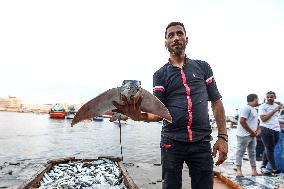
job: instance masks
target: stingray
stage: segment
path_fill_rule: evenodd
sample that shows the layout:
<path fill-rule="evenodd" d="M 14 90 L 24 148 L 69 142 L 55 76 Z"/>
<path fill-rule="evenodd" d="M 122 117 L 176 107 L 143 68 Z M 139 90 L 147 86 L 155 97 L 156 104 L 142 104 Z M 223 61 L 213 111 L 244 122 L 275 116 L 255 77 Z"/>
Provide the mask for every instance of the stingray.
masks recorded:
<path fill-rule="evenodd" d="M 124 104 L 124 101 L 122 100 L 123 96 L 129 101 L 131 99 L 137 99 L 141 96 L 143 97 L 141 104 L 141 111 L 149 113 L 154 114 L 172 123 L 172 118 L 168 110 L 162 102 L 155 96 L 146 90 L 141 87 L 141 82 L 137 80 L 124 80 L 121 87 L 114 88 L 110 89 L 102 93 L 96 97 L 89 101 L 80 108 L 76 114 L 71 124 L 71 126 L 81 121 L 93 118 L 101 115 L 107 112 L 116 110 L 116 108 L 113 104 L 113 100 L 114 101 L 120 104 Z M 118 118 L 118 114 L 114 114 L 114 117 L 111 118 L 112 121 Z"/>

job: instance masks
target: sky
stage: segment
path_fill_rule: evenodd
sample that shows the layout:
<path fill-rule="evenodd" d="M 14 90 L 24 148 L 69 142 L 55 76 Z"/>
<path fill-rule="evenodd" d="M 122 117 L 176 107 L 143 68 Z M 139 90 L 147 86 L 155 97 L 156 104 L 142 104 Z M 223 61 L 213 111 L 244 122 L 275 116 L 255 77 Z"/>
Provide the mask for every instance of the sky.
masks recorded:
<path fill-rule="evenodd" d="M 184 22 L 189 40 L 186 53 L 189 58 L 207 61 L 211 65 L 227 114 L 235 114 L 236 109 L 246 104 L 246 96 L 251 93 L 257 93 L 261 102 L 266 92 L 271 90 L 276 92 L 278 101 L 284 102 L 283 78 L 284 48 L 284 2 L 280 0 L 177 0 L 173 1 L 163 0 L 131 0 L 77 1 L 67 0 L 31 1 L 1 0 L 0 5 L 0 97 L 15 96 L 21 99 L 25 104 L 50 103 L 82 103 L 86 102 L 108 89 L 120 86 L 123 80 L 130 79 L 141 80 L 143 88 L 152 91 L 152 81 L 153 73 L 167 62 L 169 54 L 164 45 L 164 34 L 167 24 L 173 21 Z"/>

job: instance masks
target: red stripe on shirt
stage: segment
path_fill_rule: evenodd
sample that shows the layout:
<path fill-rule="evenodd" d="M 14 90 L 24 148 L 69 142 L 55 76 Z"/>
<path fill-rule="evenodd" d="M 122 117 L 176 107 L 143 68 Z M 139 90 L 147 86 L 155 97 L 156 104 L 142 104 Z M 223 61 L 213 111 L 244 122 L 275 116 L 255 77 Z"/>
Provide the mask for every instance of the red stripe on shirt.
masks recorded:
<path fill-rule="evenodd" d="M 214 82 L 214 77 L 212 76 L 206 80 L 206 83 L 209 84 Z"/>
<path fill-rule="evenodd" d="M 192 101 L 190 95 L 190 89 L 187 83 L 186 77 L 184 72 L 183 71 L 182 69 L 181 72 L 183 83 L 184 87 L 185 86 L 187 98 L 188 104 L 188 110 L 189 118 L 187 124 L 187 128 L 189 137 L 189 141 L 192 141 L 192 132 L 191 128 L 192 122 Z"/>

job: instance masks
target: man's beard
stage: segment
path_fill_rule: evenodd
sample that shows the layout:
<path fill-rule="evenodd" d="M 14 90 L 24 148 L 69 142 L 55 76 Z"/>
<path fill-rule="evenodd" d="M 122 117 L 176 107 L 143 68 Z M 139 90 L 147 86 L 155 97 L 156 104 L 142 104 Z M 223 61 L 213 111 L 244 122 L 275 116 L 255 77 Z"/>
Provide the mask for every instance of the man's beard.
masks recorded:
<path fill-rule="evenodd" d="M 187 45 L 183 45 L 178 47 L 172 47 L 174 48 L 170 47 L 169 46 L 168 51 L 172 54 L 176 56 L 179 56 L 184 53 L 186 46 Z"/>
<path fill-rule="evenodd" d="M 267 102 L 273 104 L 274 102 L 274 100 L 267 100 Z"/>

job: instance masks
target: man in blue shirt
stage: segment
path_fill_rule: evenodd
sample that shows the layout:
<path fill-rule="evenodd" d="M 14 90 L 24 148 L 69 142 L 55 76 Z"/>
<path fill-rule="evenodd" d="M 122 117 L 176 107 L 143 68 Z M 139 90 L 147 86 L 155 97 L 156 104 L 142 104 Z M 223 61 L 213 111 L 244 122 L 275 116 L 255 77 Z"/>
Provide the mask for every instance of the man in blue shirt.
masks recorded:
<path fill-rule="evenodd" d="M 165 45 L 170 53 L 169 61 L 162 67 L 154 73 L 153 80 L 153 90 L 154 94 L 168 109 L 173 119 L 172 123 L 168 122 L 164 119 L 161 135 L 161 147 L 162 169 L 163 189 L 181 189 L 182 185 L 182 170 L 184 161 L 188 165 L 191 176 L 191 181 L 192 189 L 213 189 L 213 161 L 212 154 L 214 158 L 219 150 L 219 156 L 216 165 L 222 164 L 227 158 L 228 147 L 227 143 L 228 137 L 226 129 L 225 113 L 219 92 L 216 85 L 211 67 L 206 62 L 187 58 L 185 51 L 188 40 L 185 29 L 183 24 L 179 22 L 172 22 L 167 26 L 165 34 Z M 123 105 L 113 102 L 119 111 L 137 121 L 143 121 L 150 122 L 159 121 L 162 119 L 155 115 L 147 113 L 141 113 L 140 107 L 143 98 L 136 99 Z M 212 152 L 210 141 L 212 140 L 211 133 L 212 132 L 209 120 L 208 107 L 208 101 L 211 101 L 212 108 L 218 128 L 218 139 L 214 145 Z"/>

